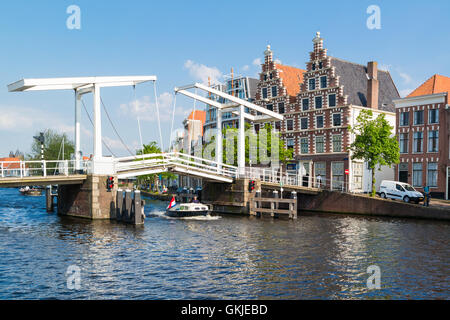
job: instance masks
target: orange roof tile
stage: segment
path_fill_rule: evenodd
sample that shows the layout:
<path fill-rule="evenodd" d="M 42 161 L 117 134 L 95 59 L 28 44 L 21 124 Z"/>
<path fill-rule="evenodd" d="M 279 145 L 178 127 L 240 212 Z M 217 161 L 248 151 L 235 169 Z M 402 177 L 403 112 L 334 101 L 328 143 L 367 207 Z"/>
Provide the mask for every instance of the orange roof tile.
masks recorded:
<path fill-rule="evenodd" d="M 202 121 L 202 124 L 204 124 L 206 119 L 206 111 L 196 110 L 194 111 L 192 111 L 188 117 L 189 120 L 198 120 Z M 195 117 L 194 115 L 195 112 Z"/>
<path fill-rule="evenodd" d="M 412 97 L 439 93 L 450 92 L 450 78 L 443 76 L 435 74 L 412 92 L 406 97 Z"/>
<path fill-rule="evenodd" d="M 0 162 L 14 162 L 12 163 L 4 163 L 3 165 L 4 169 L 20 169 L 20 163 L 17 163 L 22 160 L 20 158 L 16 158 L 7 157 L 3 158 L 0 158 Z"/>
<path fill-rule="evenodd" d="M 187 119 L 190 120 L 197 120 L 201 121 L 201 134 L 203 137 L 203 127 L 205 123 L 206 119 L 206 111 L 198 110 L 196 110 L 191 112 Z M 195 112 L 195 116 L 194 114 Z"/>
<path fill-rule="evenodd" d="M 289 66 L 279 64 L 275 64 L 275 67 L 279 70 L 279 74 L 284 86 L 286 87 L 287 93 L 290 96 L 296 96 L 300 90 L 300 85 L 303 81 L 303 75 L 306 71 L 301 69 Z"/>

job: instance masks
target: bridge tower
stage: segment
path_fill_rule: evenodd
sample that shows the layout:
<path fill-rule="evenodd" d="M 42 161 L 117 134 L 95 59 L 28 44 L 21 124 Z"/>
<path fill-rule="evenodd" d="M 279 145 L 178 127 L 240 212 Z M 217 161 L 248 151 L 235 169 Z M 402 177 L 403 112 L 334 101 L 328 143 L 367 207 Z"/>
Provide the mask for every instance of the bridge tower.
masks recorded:
<path fill-rule="evenodd" d="M 74 91 L 75 113 L 74 129 L 75 155 L 75 173 L 86 173 L 87 177 L 82 185 L 69 185 L 59 184 L 58 199 L 58 213 L 94 219 L 110 219 L 111 204 L 115 203 L 117 184 L 112 192 L 108 192 L 106 185 L 107 177 L 112 176 L 117 180 L 113 157 L 104 157 L 102 149 L 101 98 L 101 88 L 109 87 L 132 86 L 143 83 L 157 80 L 157 76 L 115 76 L 111 77 L 88 77 L 54 78 L 23 79 L 8 85 L 9 92 L 28 92 L 37 91 L 70 90 Z M 93 158 L 84 167 L 81 159 L 81 116 L 82 96 L 92 92 L 93 100 Z"/>

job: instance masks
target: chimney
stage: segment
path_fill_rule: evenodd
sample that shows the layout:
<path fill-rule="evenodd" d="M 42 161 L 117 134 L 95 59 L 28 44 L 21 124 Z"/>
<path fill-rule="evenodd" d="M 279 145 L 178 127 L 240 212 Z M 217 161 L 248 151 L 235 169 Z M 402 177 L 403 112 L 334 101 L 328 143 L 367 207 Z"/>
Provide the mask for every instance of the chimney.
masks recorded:
<path fill-rule="evenodd" d="M 367 107 L 370 108 L 374 109 L 378 109 L 379 87 L 379 83 L 377 75 L 378 74 L 377 63 L 377 62 L 372 61 L 368 63 L 367 68 L 368 85 L 367 86 Z"/>

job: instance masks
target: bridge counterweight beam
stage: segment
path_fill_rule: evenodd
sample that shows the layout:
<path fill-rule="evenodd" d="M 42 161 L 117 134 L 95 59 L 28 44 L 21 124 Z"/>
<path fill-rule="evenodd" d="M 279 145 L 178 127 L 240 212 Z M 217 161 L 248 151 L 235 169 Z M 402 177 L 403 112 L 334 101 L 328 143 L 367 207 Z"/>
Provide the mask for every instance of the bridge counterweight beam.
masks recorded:
<path fill-rule="evenodd" d="M 222 113 L 220 109 L 216 109 L 216 118 L 217 122 L 216 127 L 217 131 L 216 132 L 216 151 L 215 149 L 217 166 L 218 171 L 222 170 L 220 164 L 223 163 L 223 146 L 222 125 Z"/>
<path fill-rule="evenodd" d="M 243 105 L 239 105 L 239 122 L 238 143 L 238 167 L 239 175 L 243 174 L 245 169 L 245 124 L 244 115 L 245 111 Z"/>
<path fill-rule="evenodd" d="M 101 121 L 100 88 L 99 84 L 95 84 L 93 94 L 93 105 L 94 113 L 93 111 L 94 123 L 94 161 L 102 159 L 102 138 Z"/>
<path fill-rule="evenodd" d="M 80 131 L 81 111 L 81 96 L 75 89 L 75 169 L 78 173 L 81 169 L 81 144 L 80 135 L 81 129 Z"/>

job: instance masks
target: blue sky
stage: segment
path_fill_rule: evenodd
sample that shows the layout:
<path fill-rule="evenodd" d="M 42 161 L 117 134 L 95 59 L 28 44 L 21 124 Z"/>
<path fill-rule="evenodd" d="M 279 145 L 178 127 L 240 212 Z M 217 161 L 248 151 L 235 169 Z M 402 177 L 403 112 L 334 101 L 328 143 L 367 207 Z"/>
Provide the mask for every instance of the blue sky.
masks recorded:
<path fill-rule="evenodd" d="M 208 75 L 217 81 L 233 67 L 235 72 L 243 75 L 256 76 L 259 71 L 258 59 L 262 60 L 265 47 L 270 44 L 276 58 L 284 64 L 304 68 L 312 47 L 312 40 L 316 31 L 320 31 L 329 55 L 362 64 L 375 59 L 382 68 L 389 69 L 399 91 L 404 94 L 412 90 L 434 74 L 450 75 L 450 29 L 448 25 L 449 1 L 355 1 L 203 1 L 87 1 L 81 0 L 61 1 L 1 1 L 0 9 L 0 156 L 17 149 L 29 152 L 33 134 L 42 129 L 50 128 L 73 135 L 74 108 L 72 91 L 52 92 L 8 93 L 6 85 L 22 78 L 41 77 L 128 75 L 157 75 L 159 80 L 157 84 L 165 147 L 169 142 L 173 87 L 206 80 Z M 132 107 L 133 93 L 131 88 L 103 89 L 102 97 L 121 135 L 132 148 L 140 146 L 136 116 L 140 115 L 144 142 L 159 140 L 154 105 L 153 88 L 149 83 L 137 87 L 138 108 Z M 127 155 L 103 114 L 103 134 L 116 155 Z M 70 30 L 66 27 L 67 7 L 73 4 L 81 8 L 81 30 Z M 83 110 L 82 123 L 82 151 L 88 155 L 92 152 L 92 128 Z M 369 16 L 366 12 L 369 5 L 378 5 L 381 10 L 381 30 L 369 30 L 365 24 Z M 174 128 L 181 127 L 182 120 L 193 107 L 193 101 L 178 98 Z M 88 110 L 92 113 L 92 100 L 90 95 L 84 97 Z"/>

